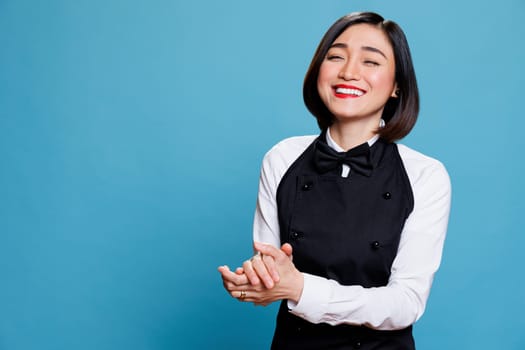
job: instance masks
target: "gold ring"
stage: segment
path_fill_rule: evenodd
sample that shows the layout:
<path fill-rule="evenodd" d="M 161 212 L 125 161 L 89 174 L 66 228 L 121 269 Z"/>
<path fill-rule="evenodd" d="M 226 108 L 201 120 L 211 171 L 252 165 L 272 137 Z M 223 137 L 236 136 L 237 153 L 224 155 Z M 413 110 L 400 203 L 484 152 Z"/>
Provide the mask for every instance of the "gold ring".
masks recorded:
<path fill-rule="evenodd" d="M 240 291 L 240 300 L 244 300 L 246 297 L 246 291 Z"/>

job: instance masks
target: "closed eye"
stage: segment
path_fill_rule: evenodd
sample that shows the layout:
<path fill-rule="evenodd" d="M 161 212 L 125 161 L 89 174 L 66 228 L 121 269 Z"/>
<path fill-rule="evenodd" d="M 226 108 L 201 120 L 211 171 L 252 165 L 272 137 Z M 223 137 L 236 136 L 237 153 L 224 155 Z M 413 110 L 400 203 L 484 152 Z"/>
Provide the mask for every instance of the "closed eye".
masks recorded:
<path fill-rule="evenodd" d="M 379 66 L 379 63 L 375 61 L 369 60 L 365 60 L 364 63 L 365 65 L 370 66 Z"/>
<path fill-rule="evenodd" d="M 339 60 L 343 60 L 344 58 L 342 56 L 334 55 L 329 55 L 325 58 L 330 61 Z"/>

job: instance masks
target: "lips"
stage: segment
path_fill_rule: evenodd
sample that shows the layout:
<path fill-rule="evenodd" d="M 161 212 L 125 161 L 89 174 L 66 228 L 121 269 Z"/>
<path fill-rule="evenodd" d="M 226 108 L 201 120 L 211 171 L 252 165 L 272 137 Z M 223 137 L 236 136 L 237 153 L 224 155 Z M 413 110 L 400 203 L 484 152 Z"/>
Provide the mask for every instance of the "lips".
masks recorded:
<path fill-rule="evenodd" d="M 366 92 L 366 91 L 357 87 L 349 85 L 338 84 L 333 87 L 335 96 L 341 98 L 357 98 L 363 96 Z"/>

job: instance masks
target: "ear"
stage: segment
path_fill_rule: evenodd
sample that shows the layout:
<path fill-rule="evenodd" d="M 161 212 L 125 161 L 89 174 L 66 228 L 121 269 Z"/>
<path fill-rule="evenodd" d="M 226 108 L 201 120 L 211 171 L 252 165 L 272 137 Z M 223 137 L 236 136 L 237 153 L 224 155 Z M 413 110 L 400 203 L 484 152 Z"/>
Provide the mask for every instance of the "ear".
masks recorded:
<path fill-rule="evenodd" d="M 394 85 L 394 87 L 392 91 L 391 96 L 393 98 L 398 98 L 400 93 L 400 90 L 397 85 L 397 81 Z"/>

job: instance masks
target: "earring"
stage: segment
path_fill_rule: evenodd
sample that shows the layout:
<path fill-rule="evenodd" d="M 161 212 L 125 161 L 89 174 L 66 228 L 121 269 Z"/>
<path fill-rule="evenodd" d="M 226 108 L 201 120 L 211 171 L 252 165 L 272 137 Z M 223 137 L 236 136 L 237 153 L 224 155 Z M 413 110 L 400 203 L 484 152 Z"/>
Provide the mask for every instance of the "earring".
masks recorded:
<path fill-rule="evenodd" d="M 394 92 L 394 97 L 397 97 L 395 98 L 399 97 L 400 91 L 400 89 L 396 89 Z"/>
<path fill-rule="evenodd" d="M 384 119 L 381 118 L 379 122 L 379 127 L 380 129 L 385 127 L 386 124 Z"/>

